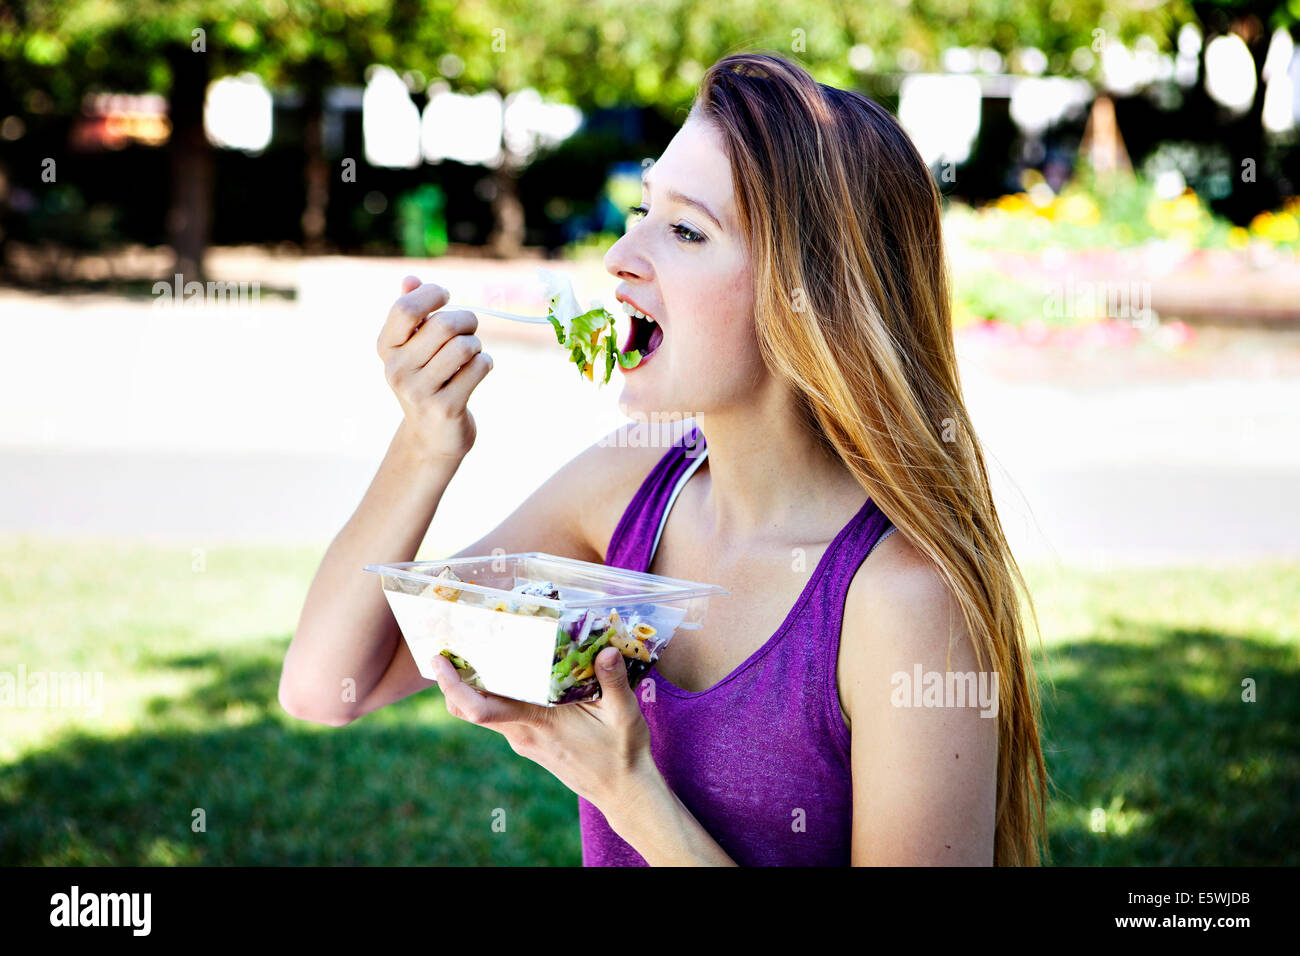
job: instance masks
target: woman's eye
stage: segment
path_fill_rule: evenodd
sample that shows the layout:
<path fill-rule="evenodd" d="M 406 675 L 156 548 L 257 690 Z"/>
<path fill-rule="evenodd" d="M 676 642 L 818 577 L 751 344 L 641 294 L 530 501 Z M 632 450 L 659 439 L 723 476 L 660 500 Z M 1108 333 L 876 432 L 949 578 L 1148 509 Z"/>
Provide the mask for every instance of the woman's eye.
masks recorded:
<path fill-rule="evenodd" d="M 675 225 L 670 227 L 684 242 L 691 243 L 703 242 L 704 236 L 685 226 L 679 225 Z M 634 215 L 643 218 L 648 215 L 649 209 L 643 205 L 637 206 L 629 207 L 629 212 Z"/>

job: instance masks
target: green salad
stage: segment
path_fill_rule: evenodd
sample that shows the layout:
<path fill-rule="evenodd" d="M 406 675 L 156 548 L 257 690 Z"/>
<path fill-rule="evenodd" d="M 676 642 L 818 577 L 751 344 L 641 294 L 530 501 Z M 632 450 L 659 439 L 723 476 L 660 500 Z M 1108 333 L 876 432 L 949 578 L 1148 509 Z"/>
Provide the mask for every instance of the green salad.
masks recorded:
<path fill-rule="evenodd" d="M 547 288 L 548 304 L 548 318 L 555 330 L 559 344 L 569 351 L 571 359 L 581 374 L 593 382 L 598 370 L 602 370 L 600 384 L 609 383 L 615 362 L 625 369 L 636 368 L 642 357 L 639 349 L 621 353 L 617 343 L 614 316 L 595 300 L 585 312 L 579 306 L 570 281 L 549 270 L 539 268 L 538 273 Z"/>
<path fill-rule="evenodd" d="M 648 671 L 671 635 L 671 629 L 661 634 L 654 620 L 654 609 L 633 608 L 625 619 L 615 606 L 603 609 L 579 608 L 566 611 L 528 601 L 530 596 L 556 601 L 561 600 L 561 593 L 552 581 L 531 580 L 519 582 L 512 587 L 510 596 L 476 595 L 454 586 L 462 581 L 447 565 L 418 593 L 423 597 L 486 608 L 492 611 L 555 618 L 557 623 L 548 700 L 552 705 L 598 699 L 601 693 L 600 684 L 595 672 L 595 658 L 605 647 L 615 647 L 625 660 L 629 685 L 635 687 Z M 471 662 L 447 647 L 439 652 L 452 663 L 465 683 L 478 690 L 490 692 Z"/>

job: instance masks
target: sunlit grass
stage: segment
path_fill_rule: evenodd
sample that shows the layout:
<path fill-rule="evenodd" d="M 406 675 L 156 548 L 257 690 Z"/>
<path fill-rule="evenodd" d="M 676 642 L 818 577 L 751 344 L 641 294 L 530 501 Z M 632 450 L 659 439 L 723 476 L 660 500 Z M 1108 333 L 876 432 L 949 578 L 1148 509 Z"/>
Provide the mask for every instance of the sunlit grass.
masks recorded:
<path fill-rule="evenodd" d="M 579 864 L 577 798 L 546 771 L 513 753 L 499 734 L 447 717 L 436 690 L 407 700 L 339 729 L 307 724 L 284 715 L 275 697 L 282 659 L 322 548 L 210 548 L 203 553 L 141 544 L 0 537 L 0 670 L 102 672 L 102 714 L 92 718 L 83 709 L 5 708 L 0 714 L 0 864 Z M 1249 568 L 1101 571 L 1029 567 L 1047 658 L 1038 658 L 1045 710 L 1044 749 L 1057 788 L 1050 815 L 1053 859 L 1058 864 L 1293 864 L 1300 803 L 1300 654 L 1300 564 Z M 1245 680 L 1254 681 L 1255 703 L 1242 701 Z M 504 833 L 491 825 L 505 811 Z"/>
<path fill-rule="evenodd" d="M 1300 670 L 1300 564 L 1269 564 L 1208 570 L 1192 568 L 1097 571 L 1038 567 L 1026 571 L 1040 616 L 1052 687 L 1043 681 L 1045 724 L 1042 746 L 1057 789 L 1049 816 L 1054 859 L 1057 863 L 1121 865 L 1294 864 L 1300 855 L 1286 835 L 1300 824 L 1300 696 L 1295 693 Z"/>

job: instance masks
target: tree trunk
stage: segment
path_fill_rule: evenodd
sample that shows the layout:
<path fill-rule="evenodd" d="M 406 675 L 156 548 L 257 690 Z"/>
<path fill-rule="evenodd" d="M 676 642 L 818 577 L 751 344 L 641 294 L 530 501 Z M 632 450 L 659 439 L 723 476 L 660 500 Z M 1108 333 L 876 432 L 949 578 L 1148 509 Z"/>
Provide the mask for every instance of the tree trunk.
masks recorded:
<path fill-rule="evenodd" d="M 167 233 L 174 253 L 173 272 L 182 274 L 184 281 L 204 279 L 204 257 L 210 237 L 214 177 L 212 152 L 203 128 L 203 112 L 209 77 L 209 53 L 192 51 L 188 46 L 173 47 L 168 54 L 172 77 L 169 110 L 172 128 L 169 142 L 170 184 L 170 205 L 167 217 Z"/>
<path fill-rule="evenodd" d="M 1104 93 L 1096 97 L 1089 113 L 1079 147 L 1079 156 L 1086 159 L 1093 172 L 1100 178 L 1119 176 L 1131 176 L 1133 171 L 1131 161 L 1117 122 L 1113 100 Z"/>
<path fill-rule="evenodd" d="M 493 255 L 499 258 L 515 258 L 522 252 L 525 235 L 525 222 L 523 206 L 518 194 L 518 175 L 523 162 L 511 152 L 506 143 L 504 118 L 505 114 L 506 96 L 505 91 L 497 90 L 502 100 L 503 119 L 501 148 L 503 157 L 501 164 L 492 172 L 491 181 L 493 186 L 491 204 L 494 225 L 487 241 Z"/>
<path fill-rule="evenodd" d="M 1255 94 L 1251 106 L 1239 120 L 1240 135 L 1229 136 L 1233 158 L 1235 183 L 1242 184 L 1243 162 L 1252 159 L 1255 169 L 1254 181 L 1248 191 L 1250 202 L 1238 204 L 1238 216 L 1242 221 L 1263 209 L 1272 208 L 1280 198 L 1274 177 L 1266 174 L 1264 167 L 1267 144 L 1263 120 L 1266 86 L 1263 70 L 1272 34 L 1257 17 L 1251 16 L 1240 28 L 1239 32 L 1254 61 L 1256 83 Z"/>
<path fill-rule="evenodd" d="M 492 180 L 495 189 L 491 203 L 493 213 L 494 227 L 488 239 L 493 255 L 499 258 L 515 258 L 522 252 L 524 237 L 524 217 L 523 206 L 518 194 L 518 183 L 516 175 L 503 166 L 493 171 Z"/>
<path fill-rule="evenodd" d="M 324 62 L 313 60 L 305 65 L 303 73 L 304 105 L 304 152 L 305 199 L 301 222 L 303 247 L 305 251 L 315 253 L 323 251 L 325 244 L 329 190 L 329 169 L 324 155 L 323 132 L 323 114 L 326 74 Z"/>
<path fill-rule="evenodd" d="M 9 185 L 10 178 L 9 167 L 5 162 L 0 161 L 0 281 L 8 280 L 9 239 L 8 216 L 10 190 Z"/>

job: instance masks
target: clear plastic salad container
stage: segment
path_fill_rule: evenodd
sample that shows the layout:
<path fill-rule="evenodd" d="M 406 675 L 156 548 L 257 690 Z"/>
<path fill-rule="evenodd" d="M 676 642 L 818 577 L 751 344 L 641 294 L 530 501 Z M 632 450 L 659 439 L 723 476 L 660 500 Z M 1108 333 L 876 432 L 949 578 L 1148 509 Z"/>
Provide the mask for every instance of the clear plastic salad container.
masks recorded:
<path fill-rule="evenodd" d="M 627 570 L 538 552 L 528 552 L 430 561 L 367 565 L 364 570 L 379 574 L 385 595 L 422 676 L 435 681 L 431 658 L 438 653 L 449 658 L 470 686 L 499 695 L 547 706 L 599 698 L 600 686 L 594 672 L 594 657 L 606 646 L 616 646 L 624 656 L 631 686 L 636 686 L 677 631 L 701 627 L 710 597 L 731 592 L 713 585 Z"/>

